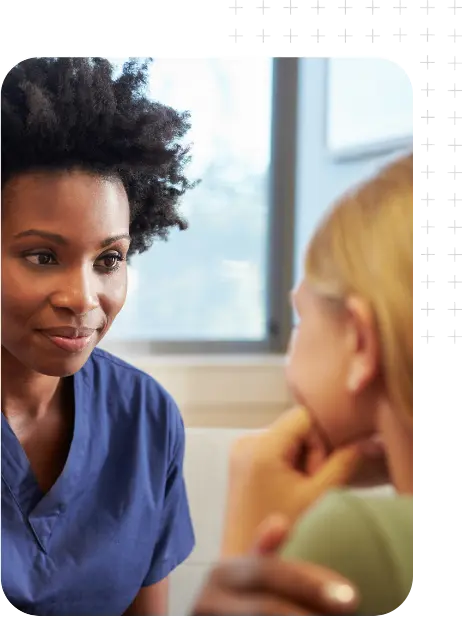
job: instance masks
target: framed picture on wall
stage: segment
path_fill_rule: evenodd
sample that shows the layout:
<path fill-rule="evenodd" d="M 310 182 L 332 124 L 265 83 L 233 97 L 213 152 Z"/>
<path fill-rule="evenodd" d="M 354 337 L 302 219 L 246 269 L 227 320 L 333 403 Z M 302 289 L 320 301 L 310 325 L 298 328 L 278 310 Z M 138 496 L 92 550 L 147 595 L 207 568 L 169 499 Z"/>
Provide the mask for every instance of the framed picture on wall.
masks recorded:
<path fill-rule="evenodd" d="M 338 58 L 327 60 L 326 99 L 327 103 L 326 116 L 326 145 L 329 155 L 336 159 L 358 158 L 385 153 L 412 147 L 413 123 L 413 94 L 410 79 L 400 66 L 390 60 L 363 58 Z"/>

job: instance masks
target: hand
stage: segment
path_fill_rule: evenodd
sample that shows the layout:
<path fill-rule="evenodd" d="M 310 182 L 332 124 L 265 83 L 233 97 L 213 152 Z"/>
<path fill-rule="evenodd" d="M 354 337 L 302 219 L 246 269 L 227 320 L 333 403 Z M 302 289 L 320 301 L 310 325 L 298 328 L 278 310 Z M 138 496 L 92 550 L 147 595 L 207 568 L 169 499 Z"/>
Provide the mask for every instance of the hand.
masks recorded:
<path fill-rule="evenodd" d="M 327 490 L 336 486 L 348 484 L 358 471 L 364 457 L 362 448 L 358 443 L 337 450 L 327 457 L 321 442 L 307 412 L 303 408 L 297 407 L 285 413 L 264 432 L 248 435 L 236 442 L 231 451 L 229 474 L 228 499 L 222 549 L 223 556 L 233 556 L 247 553 L 251 546 L 258 527 L 269 516 L 276 513 L 282 514 L 290 525 Z"/>
<path fill-rule="evenodd" d="M 357 592 L 350 583 L 335 573 L 313 564 L 298 564 L 285 561 L 273 555 L 286 538 L 289 528 L 287 520 L 273 517 L 261 525 L 251 554 L 245 557 L 223 561 L 213 568 L 197 598 L 191 614 L 196 616 L 219 615 L 267 615 L 352 615 L 357 606 L 358 602 Z"/>
<path fill-rule="evenodd" d="M 378 435 L 373 435 L 369 438 L 360 440 L 354 444 L 359 456 L 358 466 L 356 470 L 349 480 L 348 485 L 354 488 L 368 488 L 375 487 L 391 483 L 390 473 L 385 450 L 383 442 Z M 308 449 L 309 453 L 305 471 L 312 476 L 319 470 L 329 457 L 332 452 L 327 449 L 325 444 L 315 435 L 308 439 L 309 443 Z"/>

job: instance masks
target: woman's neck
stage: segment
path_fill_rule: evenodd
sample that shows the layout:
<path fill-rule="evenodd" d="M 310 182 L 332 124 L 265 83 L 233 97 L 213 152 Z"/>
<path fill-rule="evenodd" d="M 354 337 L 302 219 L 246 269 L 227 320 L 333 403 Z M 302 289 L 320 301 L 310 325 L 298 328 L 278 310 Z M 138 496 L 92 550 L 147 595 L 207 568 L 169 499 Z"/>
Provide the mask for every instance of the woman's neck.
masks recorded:
<path fill-rule="evenodd" d="M 2 412 L 6 418 L 21 416 L 28 416 L 31 420 L 40 418 L 48 413 L 55 405 L 60 396 L 62 381 L 59 377 L 50 376 L 39 374 L 23 365 L 2 346 L 1 361 L 1 381 L 2 389 L 1 398 Z"/>
<path fill-rule="evenodd" d="M 407 420 L 405 417 L 399 417 L 397 411 L 385 406 L 379 411 L 378 422 L 379 431 L 382 437 L 387 455 L 387 459 L 392 482 L 397 492 L 401 494 L 413 494 L 413 440 L 412 419 Z"/>

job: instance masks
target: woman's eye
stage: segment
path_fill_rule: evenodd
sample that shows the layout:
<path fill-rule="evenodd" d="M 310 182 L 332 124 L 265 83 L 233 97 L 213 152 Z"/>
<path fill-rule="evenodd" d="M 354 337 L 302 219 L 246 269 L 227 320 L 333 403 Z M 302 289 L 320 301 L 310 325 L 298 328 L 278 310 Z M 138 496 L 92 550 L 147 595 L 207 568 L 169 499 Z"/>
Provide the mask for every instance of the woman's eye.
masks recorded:
<path fill-rule="evenodd" d="M 119 266 L 120 262 L 123 261 L 123 257 L 119 254 L 109 254 L 102 257 L 98 260 L 104 269 L 108 271 L 112 271 L 116 270 Z"/>
<path fill-rule="evenodd" d="M 48 253 L 37 253 L 35 254 L 30 254 L 25 256 L 26 260 L 32 264 L 41 266 L 54 265 L 56 264 L 56 260 L 52 254 Z"/>

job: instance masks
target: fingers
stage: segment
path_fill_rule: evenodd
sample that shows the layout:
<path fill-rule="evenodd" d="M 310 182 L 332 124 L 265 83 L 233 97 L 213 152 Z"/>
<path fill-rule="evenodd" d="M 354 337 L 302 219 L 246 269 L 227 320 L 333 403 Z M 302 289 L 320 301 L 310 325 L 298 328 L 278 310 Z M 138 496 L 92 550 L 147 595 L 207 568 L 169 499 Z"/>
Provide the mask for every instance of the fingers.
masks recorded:
<path fill-rule="evenodd" d="M 353 445 L 335 451 L 326 461 L 316 474 L 310 478 L 310 490 L 317 494 L 334 487 L 347 485 L 356 474 L 364 458 L 358 445 Z"/>
<path fill-rule="evenodd" d="M 263 522 L 257 530 L 255 542 L 251 552 L 256 555 L 261 555 L 270 554 L 276 552 L 286 539 L 288 535 L 290 528 L 287 518 L 281 515 L 276 514 L 271 516 Z"/>
<path fill-rule="evenodd" d="M 286 411 L 273 422 L 269 428 L 273 432 L 276 434 L 281 434 L 290 438 L 296 438 L 300 436 L 305 436 L 309 431 L 312 423 L 308 413 L 304 407 L 300 406 L 296 406 Z"/>
<path fill-rule="evenodd" d="M 192 615 L 199 616 L 232 616 L 236 615 L 243 616 L 266 616 L 319 615 L 319 612 L 312 612 L 308 609 L 294 604 L 270 594 L 252 593 L 244 595 L 231 594 L 221 590 L 210 593 L 207 590 L 200 598 L 193 610 Z"/>
<path fill-rule="evenodd" d="M 291 447 L 295 444 L 299 444 L 302 441 L 306 441 L 312 427 L 312 422 L 306 409 L 300 406 L 297 406 L 285 412 L 271 424 L 266 434 L 266 438 L 270 440 L 279 450 L 284 450 L 287 446 Z"/>
<path fill-rule="evenodd" d="M 332 572 L 319 566 L 285 561 L 276 557 L 267 557 L 251 559 L 234 560 L 216 569 L 212 576 L 217 587 L 227 587 L 241 593 L 264 593 L 268 592 L 293 604 L 304 607 L 309 607 L 315 610 L 312 614 L 347 615 L 357 606 L 358 599 L 357 592 L 347 580 Z"/>

